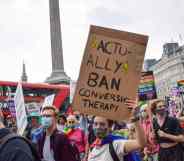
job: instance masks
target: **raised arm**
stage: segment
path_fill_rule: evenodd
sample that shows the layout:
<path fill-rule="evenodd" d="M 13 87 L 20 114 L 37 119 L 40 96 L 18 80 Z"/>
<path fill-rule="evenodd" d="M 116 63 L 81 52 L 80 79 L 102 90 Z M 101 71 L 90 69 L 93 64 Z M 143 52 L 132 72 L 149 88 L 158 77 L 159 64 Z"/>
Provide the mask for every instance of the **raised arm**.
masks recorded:
<path fill-rule="evenodd" d="M 146 139 L 145 134 L 143 128 L 142 128 L 138 117 L 136 116 L 138 115 L 133 116 L 136 118 L 134 119 L 133 120 L 135 125 L 136 135 L 136 139 L 134 140 L 129 140 L 125 143 L 124 148 L 125 153 L 128 153 L 132 151 L 137 150 L 144 147 L 146 144 Z M 132 100 L 128 100 L 126 103 L 126 104 L 131 111 L 132 108 L 132 111 L 135 115 L 135 110 L 137 107 L 137 102 Z"/>
<path fill-rule="evenodd" d="M 136 137 L 136 139 L 134 140 L 129 140 L 125 143 L 124 147 L 124 151 L 127 153 L 131 152 L 132 151 L 138 150 L 139 149 L 144 148 L 144 147 L 146 144 L 146 140 L 144 132 L 142 127 L 141 126 L 139 121 L 135 123 Z"/>

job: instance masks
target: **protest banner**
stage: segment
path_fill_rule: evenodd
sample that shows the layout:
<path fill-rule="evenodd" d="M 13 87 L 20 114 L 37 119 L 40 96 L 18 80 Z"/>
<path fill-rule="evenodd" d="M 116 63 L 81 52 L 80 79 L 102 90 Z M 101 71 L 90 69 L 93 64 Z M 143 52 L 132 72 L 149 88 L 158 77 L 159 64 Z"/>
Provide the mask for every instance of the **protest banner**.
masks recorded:
<path fill-rule="evenodd" d="M 12 117 L 16 118 L 16 113 L 14 100 L 13 99 L 9 99 L 11 100 L 8 100 L 7 105 L 8 103 L 8 108 Z"/>
<path fill-rule="evenodd" d="M 24 98 L 23 94 L 22 87 L 21 83 L 18 83 L 18 84 L 14 98 L 15 107 L 16 113 L 16 118 L 18 131 L 17 132 L 18 134 L 23 135 L 24 131 L 25 130 L 28 123 L 27 118 L 25 106 L 24 102 Z"/>
<path fill-rule="evenodd" d="M 32 103 L 27 103 L 26 106 L 27 114 L 30 115 L 33 113 L 35 113 L 39 115 L 40 113 L 41 108 L 41 104 L 36 102 L 30 102 Z"/>
<path fill-rule="evenodd" d="M 4 117 L 8 117 L 6 116 L 11 115 L 10 110 L 9 110 L 7 101 L 1 101 L 0 104 L 0 108 L 2 112 Z"/>
<path fill-rule="evenodd" d="M 154 78 L 153 71 L 149 71 L 145 72 L 142 72 L 141 74 L 141 78 L 138 90 L 139 100 L 140 101 L 146 101 L 154 99 L 158 98 L 157 97 L 156 91 Z"/>
<path fill-rule="evenodd" d="M 143 61 L 147 44 L 148 38 L 147 36 L 111 29 L 94 26 L 91 26 L 86 47 L 83 58 L 80 70 L 79 78 L 77 84 L 74 97 L 72 104 L 73 109 L 81 112 L 82 113 L 93 115 L 103 116 L 110 119 L 117 120 L 128 120 L 131 115 L 125 103 L 127 98 L 135 99 L 137 92 L 141 74 L 142 66 Z"/>
<path fill-rule="evenodd" d="M 15 113 L 15 109 L 13 97 L 12 98 L 13 94 L 11 93 L 11 89 L 8 85 L 6 88 L 5 86 L 5 94 L 7 97 L 3 100 L 0 101 L 0 108 L 3 113 L 3 114 L 5 118 L 10 116 L 15 117 L 16 117 Z M 1 88 L 0 86 L 0 90 L 3 90 L 2 86 Z"/>

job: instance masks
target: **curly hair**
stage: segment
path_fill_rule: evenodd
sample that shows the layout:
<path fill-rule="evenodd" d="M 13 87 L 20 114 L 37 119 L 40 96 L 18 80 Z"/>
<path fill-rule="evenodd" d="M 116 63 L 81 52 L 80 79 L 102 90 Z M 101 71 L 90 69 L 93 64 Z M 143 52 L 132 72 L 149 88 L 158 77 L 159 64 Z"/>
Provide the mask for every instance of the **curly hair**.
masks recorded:
<path fill-rule="evenodd" d="M 151 112 L 154 114 L 156 114 L 155 111 L 156 108 L 158 103 L 163 102 L 165 103 L 165 100 L 161 99 L 158 99 L 154 101 L 151 105 Z"/>

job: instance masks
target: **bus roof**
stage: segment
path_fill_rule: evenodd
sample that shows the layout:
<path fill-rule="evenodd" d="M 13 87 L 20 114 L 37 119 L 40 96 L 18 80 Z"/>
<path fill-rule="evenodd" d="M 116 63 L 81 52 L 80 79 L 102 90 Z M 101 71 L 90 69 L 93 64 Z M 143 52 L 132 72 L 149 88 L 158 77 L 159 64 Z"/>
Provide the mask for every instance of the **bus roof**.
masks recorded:
<path fill-rule="evenodd" d="M 30 83 L 22 82 L 22 86 L 25 87 L 35 88 L 39 88 L 54 89 L 68 89 L 69 87 L 69 85 L 61 84 L 55 84 L 41 83 Z M 4 81 L 0 81 L 0 86 L 17 86 L 18 84 L 18 82 Z"/>

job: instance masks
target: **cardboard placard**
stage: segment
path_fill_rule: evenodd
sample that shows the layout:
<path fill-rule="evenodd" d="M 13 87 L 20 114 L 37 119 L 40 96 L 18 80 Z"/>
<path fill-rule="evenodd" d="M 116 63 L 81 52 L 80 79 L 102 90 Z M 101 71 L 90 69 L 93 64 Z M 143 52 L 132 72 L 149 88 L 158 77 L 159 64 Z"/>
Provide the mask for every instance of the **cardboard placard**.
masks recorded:
<path fill-rule="evenodd" d="M 121 31 L 105 28 L 95 26 L 91 26 L 85 51 L 80 69 L 80 73 L 74 97 L 72 104 L 73 109 L 79 111 L 83 113 L 100 116 L 115 120 L 128 120 L 131 115 L 124 103 L 127 98 L 135 99 L 138 87 L 140 80 L 142 65 L 144 58 L 148 38 L 149 37 L 132 33 Z"/>

